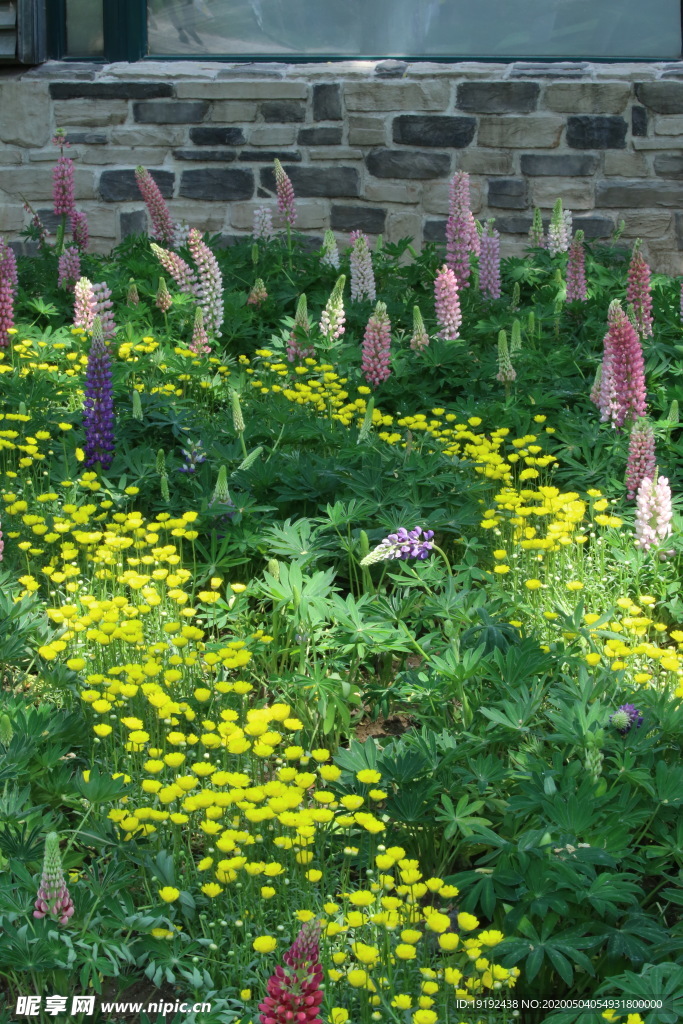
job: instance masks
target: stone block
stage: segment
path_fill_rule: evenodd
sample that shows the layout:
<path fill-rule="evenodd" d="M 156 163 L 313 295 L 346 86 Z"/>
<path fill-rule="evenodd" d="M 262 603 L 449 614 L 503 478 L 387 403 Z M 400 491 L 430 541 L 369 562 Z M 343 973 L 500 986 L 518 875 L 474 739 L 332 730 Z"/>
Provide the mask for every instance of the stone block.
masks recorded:
<path fill-rule="evenodd" d="M 124 211 L 120 213 L 119 220 L 120 238 L 122 240 L 128 237 L 148 233 L 148 221 L 146 209 L 132 211 Z"/>
<path fill-rule="evenodd" d="M 99 202 L 86 202 L 78 205 L 87 216 L 90 234 L 100 237 L 109 237 L 114 238 L 116 232 L 117 212 L 114 208 L 106 206 Z M 46 209 L 39 209 L 39 214 L 51 234 L 55 234 L 58 227 L 61 222 L 61 217 L 55 215 L 51 207 Z"/>
<path fill-rule="evenodd" d="M 311 198 L 301 199 L 297 196 L 297 230 L 307 230 L 326 229 L 329 225 L 329 202 L 321 198 Z M 231 204 L 229 210 L 231 226 L 235 229 L 250 232 L 253 227 L 253 221 L 254 211 L 263 203 L 253 202 L 236 202 Z M 275 225 L 282 224 L 278 219 L 279 215 L 276 210 L 273 220 Z"/>
<path fill-rule="evenodd" d="M 654 168 L 655 172 L 658 176 L 672 179 L 683 179 L 683 154 L 657 154 L 654 159 Z"/>
<path fill-rule="evenodd" d="M 562 83 L 558 82 L 546 85 L 543 102 L 546 108 L 552 111 L 575 114 L 618 114 L 624 112 L 630 96 L 630 84 L 623 82 L 610 82 Z"/>
<path fill-rule="evenodd" d="M 497 82 L 464 82 L 457 86 L 456 108 L 470 112 L 501 114 L 506 113 L 528 113 L 534 111 L 537 107 L 540 86 L 534 82 Z"/>
<path fill-rule="evenodd" d="M 0 81 L 0 141 L 30 148 L 40 148 L 48 143 L 52 135 L 50 102 L 48 96 L 48 83 L 43 81 L 25 81 L 23 78 L 19 80 L 8 80 Z"/>
<path fill-rule="evenodd" d="M 349 206 L 337 205 L 333 203 L 331 207 L 330 228 L 334 231 L 348 232 L 357 230 L 376 235 L 384 232 L 386 221 L 386 210 L 375 206 Z"/>
<path fill-rule="evenodd" d="M 451 84 L 446 81 L 436 81 L 414 82 L 376 81 L 364 82 L 344 82 L 344 97 L 347 111 L 363 113 L 375 111 L 395 111 L 399 110 L 412 111 L 442 111 L 448 107 L 451 94 Z"/>
<path fill-rule="evenodd" d="M 88 100 L 75 100 L 71 101 L 54 101 L 53 106 L 55 125 L 59 127 L 77 126 L 81 128 L 121 124 L 126 120 L 128 113 L 128 102 L 121 100 L 106 101 Z"/>
<path fill-rule="evenodd" d="M 495 178 L 489 181 L 488 192 L 488 206 L 494 208 L 523 209 L 527 208 L 527 183 L 525 179 L 515 179 Z"/>
<path fill-rule="evenodd" d="M 349 117 L 349 128 L 348 137 L 350 145 L 372 146 L 385 144 L 387 140 L 387 123 L 382 117 Z"/>
<path fill-rule="evenodd" d="M 249 138 L 249 144 L 255 146 L 287 146 L 295 144 L 297 131 L 294 126 L 280 125 L 255 125 L 250 129 Z"/>
<path fill-rule="evenodd" d="M 307 98 L 309 85 L 305 82 L 273 80 L 274 81 L 247 81 L 221 80 L 213 82 L 189 81 L 176 83 L 176 97 L 183 100 L 255 101 L 268 100 L 301 100 Z"/>
<path fill-rule="evenodd" d="M 623 180 L 618 182 L 614 181 L 597 182 L 595 202 L 598 207 L 630 209 L 664 207 L 669 209 L 683 206 L 683 184 L 658 180 L 652 181 L 633 181 Z"/>
<path fill-rule="evenodd" d="M 675 215 L 675 226 L 678 249 L 683 251 L 683 213 L 677 212 Z"/>
<path fill-rule="evenodd" d="M 237 127 L 226 127 L 198 126 L 190 129 L 190 141 L 196 145 L 201 146 L 242 146 L 245 142 L 245 138 L 243 130 Z"/>
<path fill-rule="evenodd" d="M 219 123 L 252 122 L 256 120 L 257 112 L 257 102 L 233 101 L 215 101 L 212 105 L 208 121 L 215 123 Z"/>
<path fill-rule="evenodd" d="M 585 216 L 573 217 L 573 229 L 576 230 L 580 229 L 584 231 L 586 239 L 605 238 L 609 238 L 613 234 L 615 227 L 614 221 L 611 218 L 599 215 L 591 215 Z"/>
<path fill-rule="evenodd" d="M 556 78 L 569 78 L 573 79 L 583 77 L 588 73 L 590 65 L 586 62 L 558 61 L 549 63 L 543 62 L 520 61 L 513 64 L 510 73 L 510 78 L 535 78 L 539 77 Z"/>
<path fill-rule="evenodd" d="M 146 128 L 139 126 L 123 126 L 121 127 L 113 127 L 110 132 L 111 143 L 115 145 L 127 146 L 133 149 L 138 147 L 175 146 L 187 144 L 187 129 L 184 125 L 180 127 L 172 126 L 158 126 Z"/>
<path fill-rule="evenodd" d="M 202 230 L 214 233 L 220 231 L 226 222 L 226 206 L 212 202 L 203 202 L 198 200 L 184 201 L 180 199 L 169 200 L 169 207 L 173 221 L 177 223 L 186 223 L 192 226 L 200 225 Z"/>
<path fill-rule="evenodd" d="M 316 147 L 311 149 L 309 153 L 309 159 L 312 161 L 362 160 L 363 156 L 363 152 L 359 149 L 341 146 L 334 146 L 332 147 Z"/>
<path fill-rule="evenodd" d="M 393 118 L 393 141 L 400 144 L 416 146 L 444 148 L 464 148 L 472 142 L 476 128 L 476 119 L 472 117 L 464 117 L 437 115 L 401 115 Z"/>
<path fill-rule="evenodd" d="M 104 170 L 100 175 L 98 189 L 100 197 L 107 202 L 117 202 L 127 200 L 141 200 L 141 194 L 135 176 L 135 169 Z M 149 170 L 164 197 L 168 198 L 173 195 L 175 176 L 172 171 L 164 170 Z"/>
<path fill-rule="evenodd" d="M 506 175 L 513 172 L 513 155 L 507 152 L 474 147 L 466 151 L 459 152 L 456 157 L 457 169 L 470 173 L 488 175 Z"/>
<path fill-rule="evenodd" d="M 558 145 L 565 120 L 553 115 L 532 114 L 523 116 L 492 116 L 480 119 L 477 140 L 478 145 L 496 148 L 552 148 Z"/>
<path fill-rule="evenodd" d="M 152 100 L 133 103 L 133 115 L 136 123 L 153 124 L 181 124 L 198 123 L 204 120 L 211 104 L 206 101 L 177 101 Z"/>
<path fill-rule="evenodd" d="M 148 100 L 174 96 L 171 82 L 139 82 L 123 81 L 105 82 L 98 81 L 94 82 L 52 82 L 49 86 L 50 97 L 54 100 Z"/>
<path fill-rule="evenodd" d="M 297 122 L 303 122 L 305 119 L 306 108 L 304 103 L 296 101 L 286 100 L 274 100 L 259 103 L 259 111 L 262 118 L 266 123 Z"/>
<path fill-rule="evenodd" d="M 659 238 L 665 235 L 671 227 L 673 215 L 672 211 L 650 211 L 644 212 L 632 212 L 625 218 L 624 237 L 633 238 L 639 237 L 648 238 Z"/>
<path fill-rule="evenodd" d="M 532 205 L 546 208 L 552 207 L 558 198 L 562 198 L 563 208 L 573 210 L 590 209 L 594 207 L 593 191 L 594 183 L 593 179 L 585 179 L 575 178 L 565 182 L 552 178 L 534 178 L 531 182 L 531 191 Z"/>
<path fill-rule="evenodd" d="M 683 82 L 669 81 L 649 82 L 638 83 L 635 88 L 636 96 L 641 103 L 656 113 L 663 114 L 683 114 Z"/>
<path fill-rule="evenodd" d="M 341 95 L 340 85 L 336 83 L 320 83 L 313 86 L 313 121 L 337 121 L 342 119 Z"/>
<path fill-rule="evenodd" d="M 22 163 L 22 156 L 25 151 L 23 148 L 0 145 L 0 166 L 18 165 Z M 29 151 L 29 160 L 31 160 L 36 151 Z M 52 151 L 52 159 L 55 160 L 54 148 Z"/>
<path fill-rule="evenodd" d="M 631 131 L 633 136 L 638 136 L 643 137 L 647 135 L 648 121 L 648 113 L 645 107 L 634 105 L 631 111 Z"/>
<path fill-rule="evenodd" d="M 179 193 L 181 197 L 214 201 L 236 200 L 249 198 L 253 195 L 254 187 L 254 176 L 252 171 L 247 169 L 199 168 L 182 172 Z"/>
<path fill-rule="evenodd" d="M 399 78 L 403 77 L 409 66 L 407 61 L 395 59 L 386 59 L 378 63 L 375 67 L 375 76 L 382 78 Z"/>
<path fill-rule="evenodd" d="M 289 65 L 277 62 L 266 63 L 260 61 L 249 63 L 238 63 L 231 66 L 227 65 L 215 75 L 217 80 L 234 79 L 242 79 L 254 76 L 259 78 L 264 77 L 282 79 L 289 69 Z"/>
<path fill-rule="evenodd" d="M 107 146 L 107 147 L 84 148 L 78 161 L 83 164 L 102 165 L 130 164 L 134 158 L 136 165 L 148 166 L 153 165 L 161 165 L 164 161 L 168 151 L 165 147 L 145 149 L 141 148 L 133 151 L 126 147 Z"/>
<path fill-rule="evenodd" d="M 446 219 L 439 220 L 429 219 L 424 222 L 423 231 L 423 236 L 425 243 L 430 242 L 435 242 L 443 245 L 446 241 Z"/>
<path fill-rule="evenodd" d="M 29 218 L 20 204 L 11 204 L 4 201 L 0 201 L 0 233 L 19 232 L 28 224 Z"/>
<path fill-rule="evenodd" d="M 679 149 L 683 148 L 683 136 L 653 136 L 655 137 L 637 138 L 633 138 L 631 143 L 634 150 L 640 151 L 657 150 L 666 150 Z"/>
<path fill-rule="evenodd" d="M 672 116 L 659 116 L 654 119 L 654 131 L 656 135 L 673 136 L 683 136 L 683 115 L 676 115 Z"/>
<path fill-rule="evenodd" d="M 411 238 L 413 245 L 419 247 L 422 243 L 422 218 L 418 213 L 402 210 L 389 212 L 384 236 L 387 243 L 394 244 L 404 238 Z M 404 262 L 411 261 L 407 253 Z"/>
<path fill-rule="evenodd" d="M 281 151 L 260 149 L 258 150 L 243 150 L 239 155 L 239 162 L 272 163 L 276 157 L 282 162 L 301 162 L 302 156 L 300 152 L 292 151 Z"/>
<path fill-rule="evenodd" d="M 615 151 L 606 151 L 604 155 L 604 174 L 607 176 L 630 177 L 650 176 L 650 170 L 644 153 L 627 151 L 623 152 Z"/>
<path fill-rule="evenodd" d="M 598 168 L 599 158 L 595 155 L 563 154 L 522 154 L 521 159 L 521 173 L 528 176 L 553 176 L 566 177 L 585 176 L 594 174 Z"/>
<path fill-rule="evenodd" d="M 360 175 L 357 168 L 341 166 L 325 167 L 306 167 L 286 166 L 284 169 L 290 178 L 296 197 L 329 197 L 335 199 L 345 197 L 360 197 Z M 260 173 L 260 184 L 272 194 L 276 192 L 273 168 L 261 168 Z"/>
<path fill-rule="evenodd" d="M 31 203 L 52 198 L 52 169 L 51 165 L 37 166 L 20 166 L 0 169 L 0 193 L 5 192 L 16 202 L 24 195 Z M 75 196 L 77 200 L 95 198 L 94 170 L 77 167 L 74 173 Z M 1 202 L 8 202 L 7 198 L 3 196 Z"/>
<path fill-rule="evenodd" d="M 299 129 L 297 139 L 298 145 L 315 146 L 336 146 L 341 145 L 342 139 L 342 127 L 312 127 Z"/>
<path fill-rule="evenodd" d="M 371 202 L 407 204 L 417 205 L 420 201 L 421 185 L 398 182 L 394 183 L 385 180 L 379 181 L 368 179 L 362 189 L 362 197 Z"/>
<path fill-rule="evenodd" d="M 577 149 L 622 149 L 627 148 L 625 138 L 628 126 L 624 118 L 617 116 L 589 115 L 568 116 L 567 122 L 566 141 L 569 147 Z"/>
<path fill-rule="evenodd" d="M 429 153 L 418 151 L 379 149 L 368 154 L 365 161 L 369 173 L 376 177 L 385 178 L 427 179 L 442 177 L 450 173 L 451 161 L 450 155 L 443 153 Z"/>
<path fill-rule="evenodd" d="M 80 144 L 91 145 L 106 145 L 109 141 L 106 133 L 102 132 L 89 132 L 69 132 L 66 136 L 66 142 L 72 145 Z"/>
<path fill-rule="evenodd" d="M 495 226 L 501 234 L 527 235 L 533 220 L 532 216 L 527 214 L 504 214 L 496 217 L 495 222 Z M 543 221 L 544 228 L 547 229 L 549 222 L 549 218 L 544 218 Z"/>
<path fill-rule="evenodd" d="M 210 149 L 202 147 L 203 148 L 174 149 L 172 152 L 173 157 L 179 160 L 199 162 L 214 162 L 227 163 L 234 162 L 237 155 L 236 150 L 232 149 Z"/>

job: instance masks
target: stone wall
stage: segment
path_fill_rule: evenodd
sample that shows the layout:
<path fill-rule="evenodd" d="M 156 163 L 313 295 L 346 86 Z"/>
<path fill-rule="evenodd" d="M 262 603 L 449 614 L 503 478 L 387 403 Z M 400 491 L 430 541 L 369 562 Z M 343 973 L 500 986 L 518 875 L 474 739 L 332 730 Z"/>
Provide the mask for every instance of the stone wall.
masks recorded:
<path fill-rule="evenodd" d="M 7 71 L 0 74 L 0 233 L 15 240 L 27 221 L 22 196 L 36 206 L 50 227 L 51 172 L 57 153 L 51 141 L 55 128 L 65 127 L 75 163 L 77 204 L 88 213 L 93 249 L 104 252 L 128 234 L 146 230 L 146 214 L 133 177 L 136 164 L 151 169 L 175 217 L 230 239 L 250 232 L 254 208 L 265 204 L 275 209 L 273 159 L 279 157 L 293 182 L 299 214 L 297 228 L 318 238 L 330 226 L 344 243 L 353 228 L 387 239 L 444 240 L 449 178 L 459 169 L 470 172 L 474 211 L 477 218 L 495 217 L 506 255 L 522 253 L 534 205 L 548 214 L 559 195 L 589 238 L 609 238 L 620 219 L 626 221 L 625 241 L 640 236 L 654 269 L 671 274 L 683 274 L 683 63 L 607 64 L 341 62 L 303 65 L 144 61 L 136 64 L 47 64 L 25 72 Z"/>

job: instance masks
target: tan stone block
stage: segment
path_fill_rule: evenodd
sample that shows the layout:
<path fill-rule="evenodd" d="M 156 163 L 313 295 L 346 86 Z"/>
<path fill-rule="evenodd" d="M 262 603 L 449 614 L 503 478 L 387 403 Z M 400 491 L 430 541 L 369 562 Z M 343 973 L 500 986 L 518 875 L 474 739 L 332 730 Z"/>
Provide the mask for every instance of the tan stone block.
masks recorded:
<path fill-rule="evenodd" d="M 215 203 L 206 203 L 199 201 L 185 201 L 177 199 L 169 199 L 167 203 L 174 223 L 186 223 L 190 226 L 198 226 L 204 231 L 218 232 L 228 223 L 227 210 L 223 204 Z"/>
<path fill-rule="evenodd" d="M 175 147 L 187 144 L 188 140 L 188 126 L 156 125 L 148 127 L 136 126 L 125 126 L 112 128 L 110 135 L 111 144 L 115 146 L 136 147 L 155 147 L 162 146 Z"/>
<path fill-rule="evenodd" d="M 321 199 L 297 199 L 297 230 L 327 228 L 329 224 L 330 206 L 329 201 Z M 273 214 L 273 222 L 276 227 L 280 224 L 278 211 L 274 203 L 266 200 L 256 201 L 233 202 L 229 206 L 230 225 L 237 230 L 252 231 L 254 211 L 263 205 L 270 208 Z"/>
<path fill-rule="evenodd" d="M 649 176 L 651 172 L 648 166 L 647 158 L 644 153 L 624 151 L 604 151 L 604 172 L 605 176 L 615 175 L 627 178 Z"/>
<path fill-rule="evenodd" d="M 573 82 L 559 82 L 546 85 L 544 96 L 540 102 L 549 110 L 574 114 L 594 113 L 599 114 L 618 114 L 623 112 L 630 97 L 631 87 L 627 82 L 595 82 L 591 83 Z"/>
<path fill-rule="evenodd" d="M 640 211 L 630 211 L 624 215 L 625 225 L 623 237 L 634 238 L 638 237 L 659 239 L 666 235 L 672 226 L 673 216 L 671 212 L 663 210 Z"/>
<path fill-rule="evenodd" d="M 535 177 L 530 180 L 532 205 L 544 208 L 552 208 L 559 197 L 562 199 L 563 209 L 576 210 L 594 209 L 594 178 L 583 178 Z"/>
<path fill-rule="evenodd" d="M 503 80 L 510 66 L 509 64 L 492 64 L 475 62 L 460 62 L 448 64 L 427 61 L 409 64 L 405 77 L 409 79 L 433 78 L 433 77 L 462 80 L 470 80 L 483 79 L 487 81 L 499 81 Z"/>
<path fill-rule="evenodd" d="M 82 99 L 57 101 L 53 103 L 55 122 L 58 127 L 68 126 L 89 127 L 124 123 L 128 115 L 129 106 L 127 101 L 121 100 Z"/>
<path fill-rule="evenodd" d="M 220 100 L 213 103 L 208 121 L 212 123 L 224 123 L 251 122 L 256 120 L 257 112 L 257 105 L 255 102 L 231 101 L 224 101 Z"/>
<path fill-rule="evenodd" d="M 16 147 L 0 145 L 0 166 L 17 165 L 21 164 L 24 150 L 20 147 Z M 32 154 L 33 151 L 29 151 L 29 159 Z M 53 151 L 53 160 L 54 158 L 54 149 Z"/>
<path fill-rule="evenodd" d="M 528 255 L 527 249 L 528 245 L 528 241 L 523 240 L 511 235 L 501 234 L 501 258 L 509 258 L 513 257 L 522 258 Z"/>
<path fill-rule="evenodd" d="M 449 181 L 442 181 L 423 185 L 423 208 L 426 213 L 447 216 L 449 211 Z M 482 209 L 484 192 L 487 184 L 485 179 L 470 177 L 470 207 L 473 213 L 477 213 Z"/>
<path fill-rule="evenodd" d="M 354 145 L 364 145 L 368 146 L 383 145 L 387 142 L 387 135 L 388 123 L 383 117 L 349 117 L 349 144 Z"/>
<path fill-rule="evenodd" d="M 683 275 L 683 252 L 678 251 L 675 239 L 667 239 L 656 243 L 649 243 L 647 250 L 647 258 L 651 267 L 656 273 L 665 274 L 671 277 L 677 277 Z"/>
<path fill-rule="evenodd" d="M 50 103 L 47 82 L 19 80 L 0 81 L 0 141 L 27 147 L 41 147 L 47 144 L 51 136 Z"/>
<path fill-rule="evenodd" d="M 311 161 L 352 160 L 360 160 L 364 157 L 361 150 L 348 147 L 336 146 L 323 147 L 325 146 L 312 148 L 309 151 L 309 158 Z"/>
<path fill-rule="evenodd" d="M 387 215 L 386 227 L 384 235 L 384 240 L 390 243 L 397 243 L 401 238 L 410 237 L 414 248 L 419 248 L 422 244 L 423 219 L 420 213 L 402 210 L 400 211 L 389 211 Z"/>
<path fill-rule="evenodd" d="M 22 205 L 15 205 L 2 202 L 0 198 L 0 233 L 11 232 L 19 232 L 28 224 L 29 218 L 26 214 Z"/>
<path fill-rule="evenodd" d="M 52 170 L 50 166 L 24 166 L 10 169 L 0 169 L 0 191 L 17 198 L 21 195 L 25 196 L 30 202 L 52 198 Z M 93 171 L 77 167 L 74 172 L 75 192 L 76 200 L 95 198 L 94 177 Z"/>
<path fill-rule="evenodd" d="M 344 97 L 347 110 L 363 112 L 368 111 L 402 111 L 415 112 L 424 110 L 445 111 L 450 104 L 452 93 L 452 84 L 446 80 L 418 82 L 386 81 L 381 80 L 368 82 L 345 82 L 344 87 Z"/>
<path fill-rule="evenodd" d="M 656 116 L 654 119 L 654 131 L 656 135 L 673 136 L 683 136 L 683 115 L 674 115 L 668 116 Z"/>
<path fill-rule="evenodd" d="M 513 173 L 513 154 L 508 152 L 474 148 L 458 152 L 456 156 L 457 169 L 471 173 L 480 174 L 507 175 Z"/>
<path fill-rule="evenodd" d="M 603 65 L 598 63 L 593 66 L 592 73 L 596 80 L 611 79 L 634 82 L 657 80 L 659 74 L 659 70 L 656 64 L 648 63 L 618 64 L 607 63 Z"/>
<path fill-rule="evenodd" d="M 114 236 L 108 237 L 104 237 L 90 236 L 88 247 L 89 252 L 93 252 L 102 255 L 108 255 L 113 247 L 116 243 L 116 239 Z"/>
<path fill-rule="evenodd" d="M 634 137 L 631 143 L 634 149 L 646 151 L 651 150 L 668 150 L 674 152 L 683 148 L 683 136 L 660 136 L 650 138 Z"/>
<path fill-rule="evenodd" d="M 252 127 L 249 132 L 248 143 L 251 146 L 260 146 L 264 147 L 283 146 L 293 145 L 296 140 L 297 130 L 296 126 L 271 124 L 265 125 L 266 124 Z"/>
<path fill-rule="evenodd" d="M 537 115 L 505 116 L 485 116 L 481 118 L 478 131 L 477 141 L 480 146 L 499 148 L 518 148 L 531 149 L 552 148 L 558 146 L 565 119 L 551 115 Z"/>
<path fill-rule="evenodd" d="M 227 80 L 210 82 L 202 81 L 183 81 L 176 84 L 176 96 L 180 99 L 204 99 L 224 101 L 246 101 L 307 99 L 309 86 L 307 82 L 287 81 L 276 79 L 271 81 L 247 80 Z"/>
<path fill-rule="evenodd" d="M 102 74 L 101 80 L 119 80 L 152 81 L 157 82 L 161 79 L 167 81 L 175 82 L 181 79 L 194 79 L 211 80 L 215 79 L 219 71 L 235 65 L 226 65 L 212 61 L 189 60 L 185 61 L 160 61 L 145 60 L 144 64 L 137 62 L 132 63 L 117 62 L 107 65 Z"/>
<path fill-rule="evenodd" d="M 95 236 L 114 239 L 116 235 L 117 223 L 117 214 L 119 210 L 100 203 L 91 203 L 85 202 L 79 205 L 88 218 L 88 225 L 90 233 Z"/>
<path fill-rule="evenodd" d="M 149 148 L 102 146 L 95 146 L 91 147 L 84 147 L 80 156 L 80 163 L 85 164 L 114 166 L 118 164 L 130 167 L 132 162 L 136 165 L 151 166 L 159 169 L 170 154 L 168 147 Z"/>
<path fill-rule="evenodd" d="M 385 181 L 387 180 L 378 181 L 370 178 L 362 189 L 362 197 L 370 202 L 383 203 L 416 204 L 420 203 L 421 189 L 419 184 Z"/>

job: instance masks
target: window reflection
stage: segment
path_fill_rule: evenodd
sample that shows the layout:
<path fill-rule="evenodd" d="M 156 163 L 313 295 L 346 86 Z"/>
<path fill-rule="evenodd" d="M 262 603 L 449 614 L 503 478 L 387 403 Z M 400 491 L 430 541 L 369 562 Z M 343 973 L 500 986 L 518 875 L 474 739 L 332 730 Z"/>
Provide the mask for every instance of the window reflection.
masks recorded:
<path fill-rule="evenodd" d="M 103 27 L 103 0 L 66 0 L 66 55 L 72 57 L 102 56 L 104 52 Z"/>

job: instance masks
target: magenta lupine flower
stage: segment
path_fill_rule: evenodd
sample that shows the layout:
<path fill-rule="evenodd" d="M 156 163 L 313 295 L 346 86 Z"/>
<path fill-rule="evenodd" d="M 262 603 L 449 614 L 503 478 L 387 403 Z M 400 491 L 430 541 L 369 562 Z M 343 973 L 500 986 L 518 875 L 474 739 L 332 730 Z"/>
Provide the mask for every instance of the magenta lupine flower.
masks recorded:
<path fill-rule="evenodd" d="M 74 914 L 74 905 L 67 888 L 59 848 L 59 836 L 54 831 L 46 836 L 42 874 L 35 904 L 34 918 L 40 919 L 49 917 L 53 923 L 65 925 Z"/>
<path fill-rule="evenodd" d="M 267 995 L 259 1005 L 260 1015 L 260 1024 L 282 1024 L 287 1021 L 293 1024 L 324 1024 L 318 1010 L 324 998 L 323 985 L 323 969 L 319 959 L 319 940 L 321 927 L 318 921 L 310 921 L 303 924 L 295 941 L 283 957 L 285 967 L 279 966 L 267 983 Z"/>
<path fill-rule="evenodd" d="M 501 295 L 500 256 L 500 233 L 493 227 L 494 219 L 489 219 L 486 223 L 480 241 L 479 272 L 479 286 L 482 293 L 492 299 L 498 299 Z"/>
<path fill-rule="evenodd" d="M 91 330 L 93 321 L 97 308 L 97 301 L 94 294 L 93 285 L 87 277 L 81 277 L 75 284 L 74 292 L 75 296 L 74 311 L 74 327 L 79 327 L 85 330 Z"/>
<path fill-rule="evenodd" d="M 459 288 L 468 287 L 470 274 L 469 253 L 479 254 L 480 243 L 475 221 L 470 206 L 469 175 L 463 171 L 458 171 L 450 182 L 449 197 L 449 214 L 446 226 L 446 264 L 454 273 Z"/>
<path fill-rule="evenodd" d="M 462 319 L 459 301 L 458 286 L 454 271 L 444 264 L 435 280 L 435 296 L 436 318 L 441 329 L 437 337 L 449 340 L 456 340 L 459 336 L 459 329 Z"/>
<path fill-rule="evenodd" d="M 95 302 L 95 308 L 94 315 L 100 318 L 104 338 L 108 340 L 113 338 L 116 333 L 116 327 L 112 312 L 113 304 L 111 300 L 111 291 L 105 282 L 92 284 L 92 289 Z"/>
<path fill-rule="evenodd" d="M 585 254 L 583 244 L 584 234 L 583 230 L 578 230 L 575 235 L 570 246 L 567 266 L 566 285 L 566 298 L 568 302 L 575 301 L 585 301 L 587 297 L 587 290 L 585 274 Z"/>
<path fill-rule="evenodd" d="M 75 168 L 73 160 L 62 155 L 58 159 L 52 173 L 53 179 L 53 208 L 56 216 L 71 216 L 75 209 L 75 193 L 74 174 Z"/>
<path fill-rule="evenodd" d="M 374 302 L 376 298 L 376 288 L 371 253 L 369 247 L 369 241 L 367 237 L 362 231 L 358 230 L 351 233 L 352 250 L 350 256 L 351 284 L 351 301 L 359 301 L 366 299 Z"/>
<path fill-rule="evenodd" d="M 297 214 L 294 190 L 290 179 L 282 167 L 280 161 L 276 158 L 274 162 L 278 208 L 286 223 L 293 228 L 297 218 Z"/>
<path fill-rule="evenodd" d="M 627 487 L 628 498 L 633 499 L 644 477 L 654 478 L 656 463 L 654 428 L 647 417 L 641 417 L 634 422 L 629 439 L 629 449 L 625 480 Z"/>
<path fill-rule="evenodd" d="M 272 214 L 270 209 L 262 206 L 254 210 L 253 219 L 253 229 L 252 233 L 255 238 L 262 239 L 268 241 L 274 236 L 274 230 L 272 222 Z"/>
<path fill-rule="evenodd" d="M 84 451 L 85 456 L 84 465 L 90 467 L 99 462 L 103 470 L 108 469 L 112 462 L 114 450 L 114 423 L 113 390 L 111 358 L 104 339 L 100 317 L 94 316 L 92 328 L 92 341 L 88 358 L 85 380 L 85 395 L 83 421 L 85 434 Z"/>
<path fill-rule="evenodd" d="M 264 282 L 261 278 L 257 278 L 247 298 L 247 304 L 259 307 L 258 306 L 267 299 L 268 295 Z"/>
<path fill-rule="evenodd" d="M 14 301 L 18 288 L 18 280 L 15 254 L 8 244 L 0 236 L 0 349 L 10 345 L 10 336 L 8 332 L 14 327 Z"/>
<path fill-rule="evenodd" d="M 410 342 L 410 348 L 416 351 L 420 351 L 428 346 L 430 340 L 428 332 L 426 330 L 421 312 L 418 306 L 413 306 L 413 331 Z"/>
<path fill-rule="evenodd" d="M 641 343 L 638 335 L 621 307 L 619 300 L 613 300 L 610 304 L 608 315 L 609 327 L 604 339 L 604 353 L 598 405 L 601 411 L 601 421 L 611 420 L 613 426 L 619 428 L 628 420 L 632 420 L 645 415 L 646 405 L 645 370 Z"/>
<path fill-rule="evenodd" d="M 315 347 L 311 344 L 307 346 L 304 339 L 309 339 L 310 331 L 308 316 L 306 295 L 302 294 L 298 300 L 293 329 L 290 334 L 286 351 L 288 361 L 301 363 L 307 358 L 315 358 Z"/>
<path fill-rule="evenodd" d="M 196 309 L 193 329 L 193 333 L 189 348 L 192 352 L 198 355 L 210 355 L 211 349 L 205 327 L 202 308 L 198 306 Z"/>
<path fill-rule="evenodd" d="M 81 278 L 80 255 L 79 250 L 74 246 L 68 246 L 62 253 L 59 258 L 58 267 L 59 272 L 58 279 L 58 287 L 62 287 L 70 291 L 74 291 L 75 283 Z"/>
<path fill-rule="evenodd" d="M 387 313 L 386 303 L 379 301 L 367 324 L 362 349 L 362 371 L 369 384 L 376 387 L 391 375 L 390 364 L 391 326 Z"/>
<path fill-rule="evenodd" d="M 172 299 L 170 294 L 168 291 L 164 278 L 160 278 L 155 300 L 155 305 L 164 313 L 168 312 L 172 305 Z"/>
<path fill-rule="evenodd" d="M 319 325 L 320 332 L 330 342 L 344 334 L 345 313 L 343 303 L 343 291 L 345 284 L 346 277 L 342 274 L 338 279 L 322 313 Z"/>
<path fill-rule="evenodd" d="M 321 262 L 323 264 L 329 265 L 339 270 L 340 262 L 340 257 L 334 233 L 330 230 L 326 230 L 324 235 Z"/>
<path fill-rule="evenodd" d="M 201 303 L 206 328 L 209 335 L 216 338 L 221 338 L 220 328 L 223 320 L 223 284 L 222 275 L 216 257 L 209 247 L 203 240 L 199 229 L 190 229 L 188 237 L 188 246 L 198 269 L 199 291 L 198 295 Z"/>
<path fill-rule="evenodd" d="M 71 214 L 70 222 L 73 241 L 82 251 L 86 251 L 89 241 L 89 229 L 87 216 L 83 211 L 75 210 Z"/>
<path fill-rule="evenodd" d="M 200 293 L 200 287 L 196 271 L 192 268 L 175 252 L 162 248 L 155 243 L 151 243 L 151 248 L 164 268 L 172 277 L 182 292 L 198 297 Z"/>
<path fill-rule="evenodd" d="M 654 478 L 644 477 L 641 482 L 636 497 L 635 546 L 644 551 L 657 547 L 672 534 L 672 497 L 668 479 L 664 477 L 657 478 L 657 471 L 655 470 Z M 660 549 L 658 553 L 661 561 L 674 554 L 673 550 Z"/>
<path fill-rule="evenodd" d="M 381 561 L 397 559 L 405 560 L 413 558 L 420 560 L 426 560 L 434 546 L 433 542 L 434 532 L 430 530 L 423 531 L 421 527 L 417 527 L 410 531 L 401 526 L 395 533 L 389 535 L 371 552 L 361 560 L 361 566 L 366 566 Z"/>
<path fill-rule="evenodd" d="M 627 293 L 627 302 L 633 305 L 638 333 L 643 338 L 652 336 L 653 331 L 651 284 L 651 271 L 640 250 L 640 239 L 637 239 L 634 245 L 628 272 Z"/>
<path fill-rule="evenodd" d="M 175 245 L 175 229 L 170 212 L 158 186 L 150 172 L 142 166 L 137 166 L 135 173 L 136 181 L 152 222 L 152 237 L 157 239 L 165 245 Z"/>

